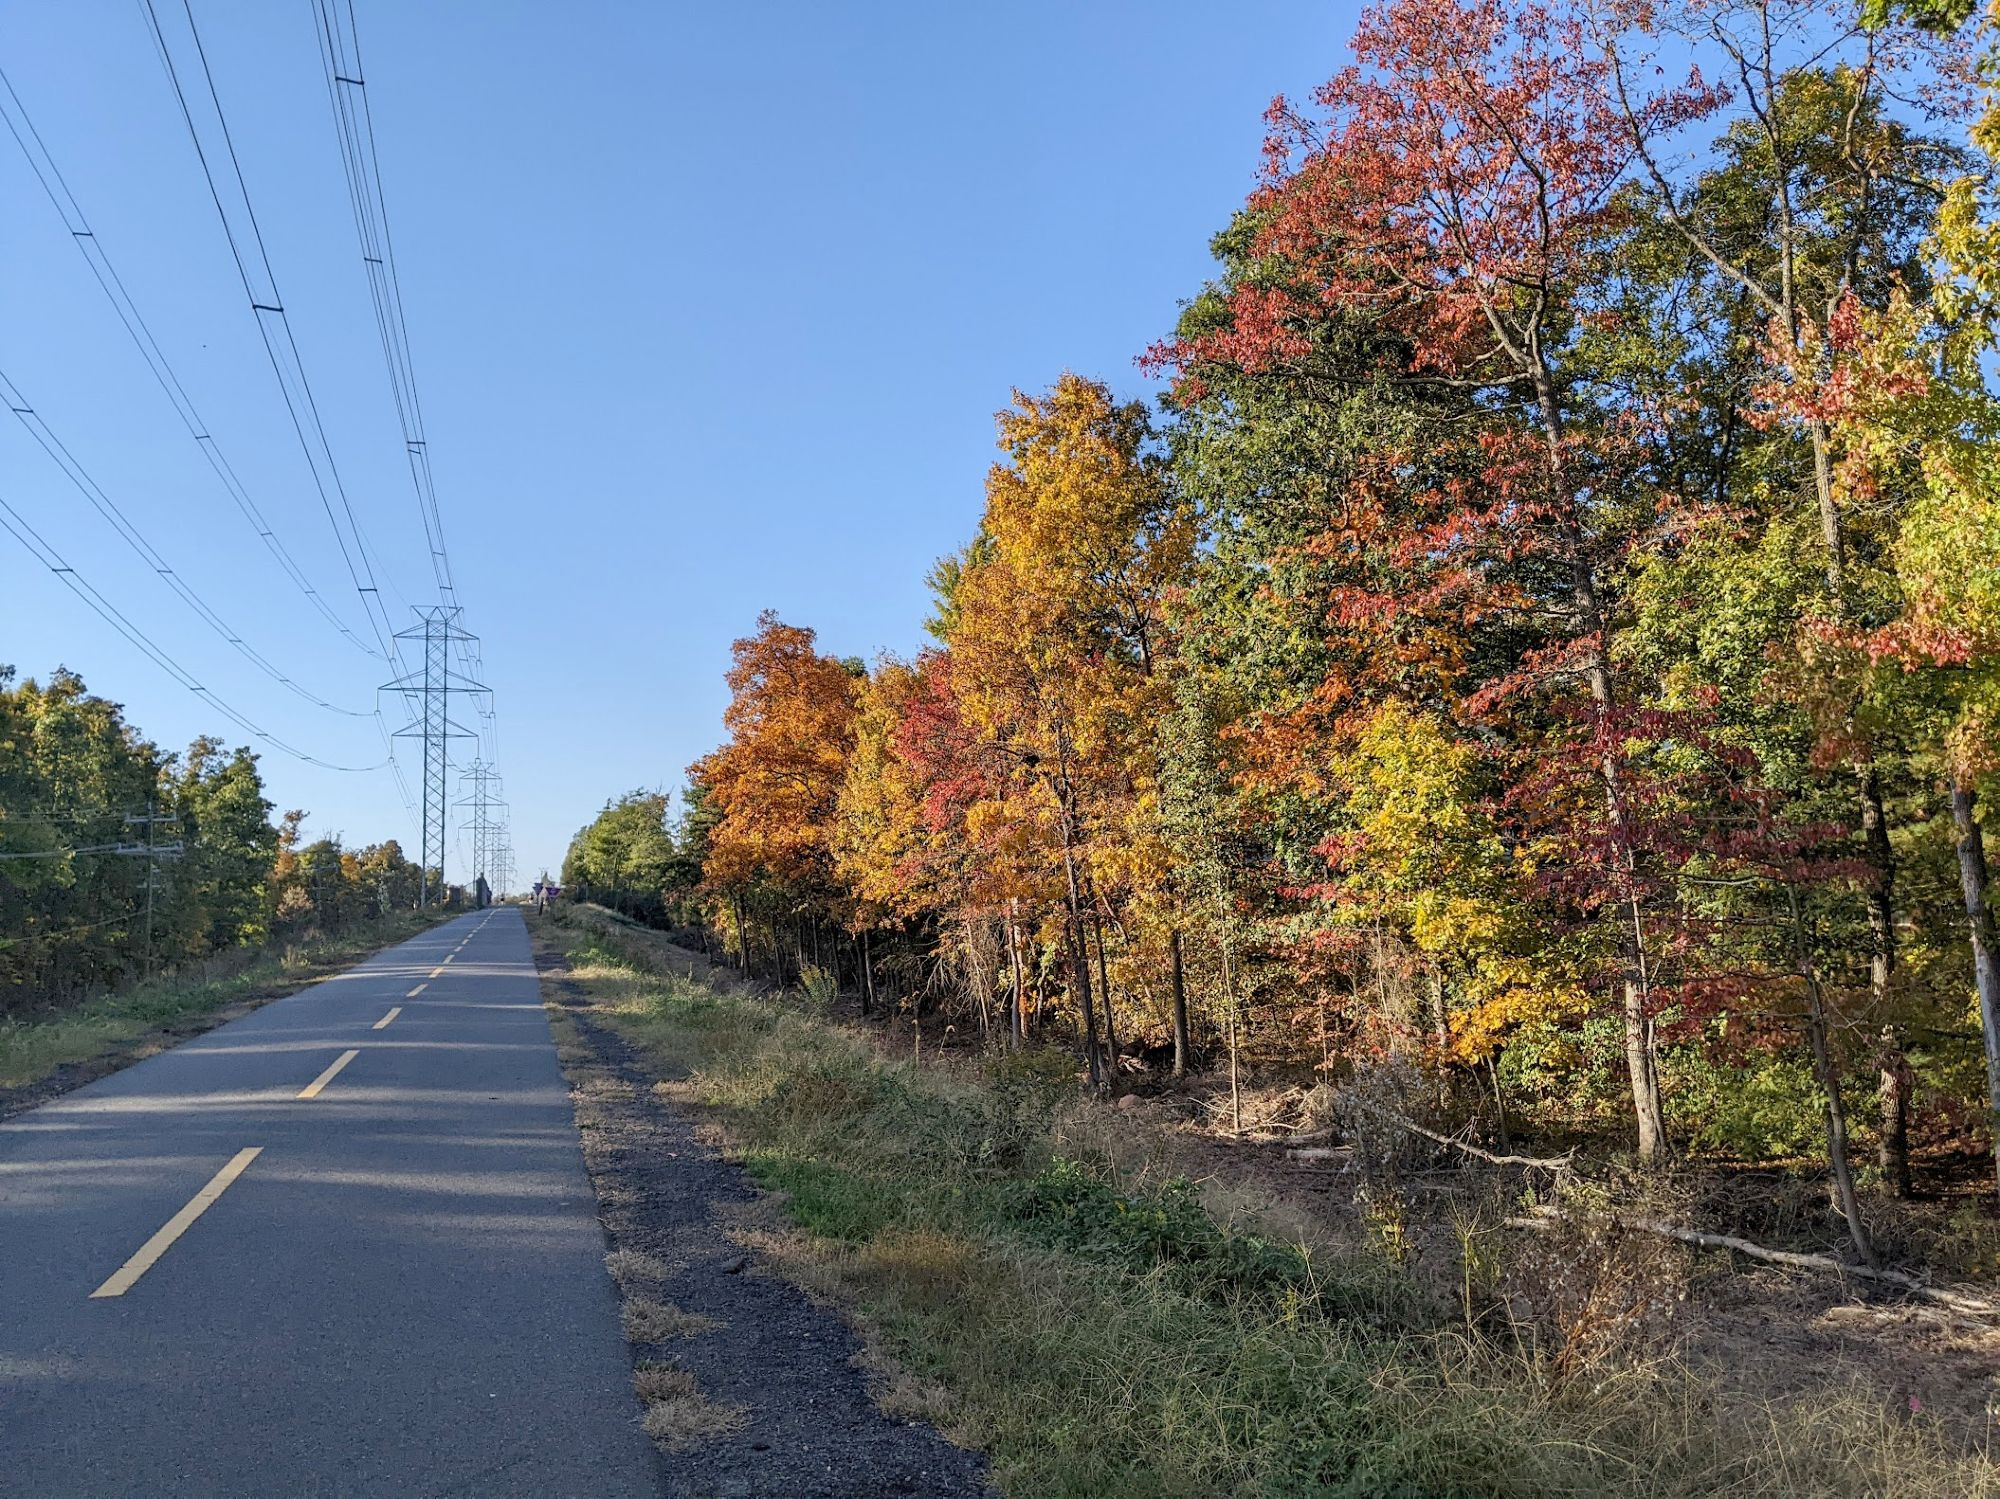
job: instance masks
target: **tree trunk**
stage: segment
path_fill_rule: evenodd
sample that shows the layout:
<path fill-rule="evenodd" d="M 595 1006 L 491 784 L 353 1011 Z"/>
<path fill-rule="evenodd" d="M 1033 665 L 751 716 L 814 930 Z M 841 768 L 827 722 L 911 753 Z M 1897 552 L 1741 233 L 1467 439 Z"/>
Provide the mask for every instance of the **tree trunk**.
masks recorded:
<path fill-rule="evenodd" d="M 1637 1150 L 1642 1159 L 1654 1159 L 1665 1150 L 1666 1136 L 1651 1018 L 1645 1012 L 1644 992 L 1638 984 L 1627 978 L 1624 983 L 1623 1013 L 1626 1057 L 1637 1130 Z"/>
<path fill-rule="evenodd" d="M 1497 1059 L 1500 1049 L 1496 1047 L 1494 1051 L 1487 1053 L 1486 1066 L 1495 1101 L 1498 1142 L 1502 1153 L 1512 1150 L 1507 1121 L 1505 1100 L 1497 1068 Z"/>
<path fill-rule="evenodd" d="M 1014 901 L 1010 901 L 1007 929 L 1008 950 L 1010 969 L 1010 1040 L 1017 1049 L 1027 1043 L 1028 1030 L 1018 926 Z"/>
<path fill-rule="evenodd" d="M 1874 764 L 1857 765 L 1864 845 L 1871 875 L 1866 897 L 1871 940 L 1870 973 L 1871 995 L 1879 1017 L 1886 1009 L 1895 959 L 1894 898 L 1895 868 L 1878 773 Z"/>
<path fill-rule="evenodd" d="M 1797 968 L 1805 983 L 1807 1000 L 1807 1030 L 1815 1068 L 1825 1101 L 1824 1110 L 1830 1165 L 1837 1202 L 1861 1261 L 1873 1268 L 1876 1262 L 1872 1244 L 1860 1216 L 1847 1153 L 1847 1129 L 1837 1066 L 1831 1052 L 1826 1009 L 1816 966 L 1807 947 L 1796 889 L 1787 887 Z"/>
<path fill-rule="evenodd" d="M 1893 1028 L 1885 1026 L 1881 1033 L 1877 1062 L 1879 1080 L 1878 1091 L 1882 1118 L 1881 1135 L 1878 1148 L 1878 1162 L 1884 1179 L 1896 1197 L 1907 1198 L 1912 1193 L 1907 1127 L 1913 1072 Z"/>
<path fill-rule="evenodd" d="M 1666 1140 L 1652 1023 L 1646 1011 L 1648 985 L 1630 817 L 1617 759 L 1606 735 L 1617 709 L 1606 615 L 1578 516 L 1574 513 L 1562 452 L 1564 426 L 1553 375 L 1539 341 L 1533 346 L 1531 374 L 1546 438 L 1552 494 L 1571 507 L 1563 510 L 1557 523 L 1568 557 L 1570 591 L 1576 615 L 1576 637 L 1584 647 L 1583 672 L 1592 702 L 1596 729 L 1604 742 L 1599 770 L 1608 812 L 1626 878 L 1634 884 L 1627 893 L 1633 924 L 1624 943 L 1623 1012 L 1626 1051 L 1640 1157 L 1650 1160 L 1665 1150 Z"/>
<path fill-rule="evenodd" d="M 754 978 L 754 971 L 752 967 L 749 946 L 749 928 L 741 896 L 732 896 L 732 904 L 736 918 L 739 958 L 742 970 L 746 978 Z"/>
<path fill-rule="evenodd" d="M 1106 1086 L 1115 1090 L 1119 1075 L 1119 1045 L 1116 1032 L 1111 990 L 1108 980 L 1103 921 L 1101 916 L 1094 918 L 1099 988 L 1104 1015 L 1106 1042 Z"/>
<path fill-rule="evenodd" d="M 1957 850 L 1984 1044 L 1988 1086 L 1989 1124 L 1992 1129 L 1997 1183 L 2000 1183 L 2000 943 L 1989 899 L 1988 874 L 1982 831 L 1976 815 L 1975 792 L 1967 776 L 1955 775 L 1949 789 L 1957 840 Z"/>
<path fill-rule="evenodd" d="M 1185 1077 L 1188 1066 L 1190 1049 L 1189 1026 L 1183 955 L 1183 935 L 1177 926 L 1170 933 L 1171 980 L 1173 1017 L 1173 1054 L 1172 1075 L 1176 1080 Z"/>
<path fill-rule="evenodd" d="M 1224 1000 L 1228 1022 L 1227 1038 L 1229 1083 L 1230 1087 L 1232 1132 L 1237 1134 L 1241 1132 L 1241 1100 L 1238 1068 L 1239 1030 L 1230 951 L 1226 939 L 1222 951 Z"/>
<path fill-rule="evenodd" d="M 1091 980 L 1083 928 L 1082 902 L 1072 849 L 1065 837 L 1063 857 L 1067 885 L 1069 909 L 1065 930 L 1072 985 L 1078 999 L 1089 1083 L 1094 1091 L 1102 1088 L 1103 1077 L 1097 1045 L 1096 1023 L 1091 991 Z"/>

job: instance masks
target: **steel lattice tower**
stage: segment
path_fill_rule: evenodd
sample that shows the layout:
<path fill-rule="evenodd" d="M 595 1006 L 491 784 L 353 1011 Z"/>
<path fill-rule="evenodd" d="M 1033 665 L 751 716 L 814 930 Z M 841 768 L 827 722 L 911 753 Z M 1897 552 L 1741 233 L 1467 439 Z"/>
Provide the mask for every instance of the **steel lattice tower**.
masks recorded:
<path fill-rule="evenodd" d="M 496 897 L 503 898 L 511 892 L 514 870 L 514 858 L 510 836 L 506 831 L 504 822 L 492 855 L 493 871 L 490 882 Z"/>
<path fill-rule="evenodd" d="M 478 737 L 451 718 L 452 697 L 490 695 L 489 689 L 450 666 L 450 646 L 476 640 L 456 623 L 463 610 L 454 606 L 414 607 L 419 623 L 397 633 L 395 639 L 410 642 L 421 650 L 421 666 L 386 685 L 383 690 L 399 692 L 412 706 L 412 719 L 395 736 L 422 739 L 422 817 L 419 909 L 429 903 L 432 871 L 436 870 L 439 900 L 443 895 L 451 740 Z"/>
<path fill-rule="evenodd" d="M 485 876 L 490 890 L 496 888 L 496 853 L 507 828 L 504 815 L 507 803 L 499 796 L 501 779 L 491 765 L 476 757 L 461 776 L 460 789 L 468 792 L 454 805 L 470 810 L 470 816 L 461 827 L 472 836 L 472 871 L 474 878 Z"/>

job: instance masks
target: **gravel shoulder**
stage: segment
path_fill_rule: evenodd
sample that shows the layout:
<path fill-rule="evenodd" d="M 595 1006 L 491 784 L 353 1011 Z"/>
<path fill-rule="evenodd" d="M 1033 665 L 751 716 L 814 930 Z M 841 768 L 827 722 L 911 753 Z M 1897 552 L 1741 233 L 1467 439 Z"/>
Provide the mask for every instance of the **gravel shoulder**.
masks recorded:
<path fill-rule="evenodd" d="M 640 1394 L 648 1403 L 648 1426 L 663 1449 L 666 1494 L 714 1499 L 872 1499 L 878 1496 L 984 1496 L 990 1494 L 984 1457 L 953 1446 L 926 1423 L 890 1417 L 875 1403 L 862 1340 L 838 1315 L 766 1269 L 738 1242 L 741 1228 L 770 1217 L 769 1200 L 656 1084 L 659 1080 L 619 1034 L 591 1018 L 589 999 L 560 952 L 536 934 L 536 956 L 610 1249 L 609 1264 L 626 1298 L 626 1322 Z"/>

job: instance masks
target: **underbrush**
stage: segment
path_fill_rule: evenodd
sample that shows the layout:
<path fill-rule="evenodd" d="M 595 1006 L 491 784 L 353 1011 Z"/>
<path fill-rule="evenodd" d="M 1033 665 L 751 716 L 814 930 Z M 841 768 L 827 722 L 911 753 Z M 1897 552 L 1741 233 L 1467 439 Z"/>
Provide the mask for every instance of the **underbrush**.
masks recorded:
<path fill-rule="evenodd" d="M 336 937 L 276 943 L 259 950 L 227 954 L 121 991 L 50 1011 L 0 1020 L 0 1089 L 21 1089 L 46 1080 L 65 1066 L 91 1062 L 151 1037 L 204 1019 L 232 1004 L 270 990 L 283 990 L 414 934 L 439 919 L 431 913 L 402 912 Z"/>
<path fill-rule="evenodd" d="M 1532 1322 L 1494 1314 L 1527 1262 L 1503 1264 L 1490 1238 L 1467 1237 L 1462 1304 L 1420 1293 L 1387 1229 L 1373 1247 L 1342 1254 L 1219 1221 L 1187 1182 L 1123 1176 L 1087 1142 L 1069 1059 L 1031 1053 L 946 1071 L 890 1059 L 804 1005 L 720 991 L 696 981 L 653 942 L 582 913 L 565 913 L 563 938 L 594 1009 L 720 1121 L 753 1176 L 779 1192 L 798 1231 L 758 1245 L 788 1275 L 855 1308 L 898 1363 L 895 1406 L 989 1452 L 1004 1490 L 1037 1499 L 1162 1496 L 1729 1495 L 1783 1494 L 1953 1496 L 2000 1494 L 2000 1469 L 1954 1450 L 1941 1429 L 1853 1392 L 1786 1406 L 1727 1399 L 1670 1361 L 1546 1335 Z M 1595 1281 L 1572 1266 L 1543 1265 L 1538 1285 L 1571 1278 L 1584 1287 L 1564 1314 L 1599 1336 L 1624 1311 L 1616 1245 L 1532 1240 L 1534 1255 L 1598 1256 Z"/>

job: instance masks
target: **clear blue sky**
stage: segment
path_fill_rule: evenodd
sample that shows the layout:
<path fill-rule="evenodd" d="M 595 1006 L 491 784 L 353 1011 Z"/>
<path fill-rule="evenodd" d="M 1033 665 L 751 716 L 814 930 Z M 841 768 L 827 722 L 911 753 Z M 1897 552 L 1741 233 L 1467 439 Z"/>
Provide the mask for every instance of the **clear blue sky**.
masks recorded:
<path fill-rule="evenodd" d="M 927 568 L 975 526 L 997 407 L 1070 368 L 1143 393 L 1133 360 L 1210 272 L 1207 243 L 1252 185 L 1263 107 L 1274 92 L 1306 90 L 1341 64 L 1354 6 L 1260 1 L 695 5 L 354 0 L 440 503 L 469 627 L 482 635 L 521 874 L 556 865 L 569 836 L 612 793 L 668 785 L 717 740 L 728 646 L 766 606 L 818 630 L 826 650 L 867 657 L 920 644 Z M 0 21 L 0 62 L 191 395 L 273 525 L 350 620 L 359 618 L 142 14 L 129 0 L 10 0 Z M 365 709 L 385 674 L 309 612 L 218 485 L 132 347 L 10 138 L 0 134 L 0 368 L 176 569 L 256 647 L 327 699 Z M 194 0 L 194 10 L 337 461 L 369 538 L 403 600 L 423 600 L 428 567 L 361 267 L 307 0 Z M 0 495 L 207 686 L 280 736 L 337 762 L 380 760 L 374 727 L 299 703 L 232 652 L 130 554 L 11 417 L 0 418 Z M 35 677 L 66 664 L 169 749 L 206 730 L 245 739 L 142 656 L 0 533 L 0 659 Z M 272 799 L 356 843 L 417 834 L 388 772 L 340 776 L 263 753 Z"/>

